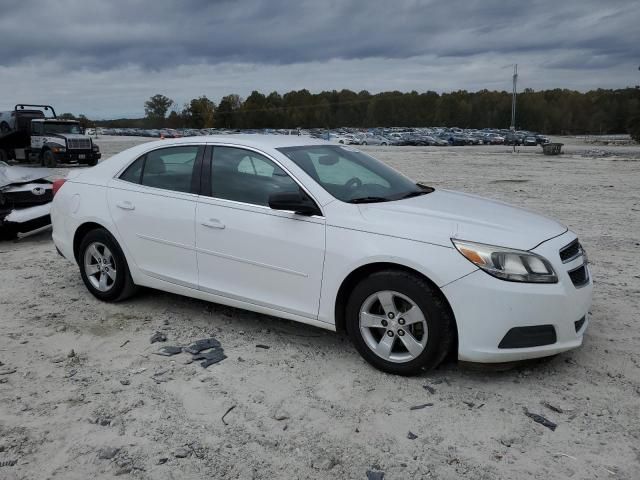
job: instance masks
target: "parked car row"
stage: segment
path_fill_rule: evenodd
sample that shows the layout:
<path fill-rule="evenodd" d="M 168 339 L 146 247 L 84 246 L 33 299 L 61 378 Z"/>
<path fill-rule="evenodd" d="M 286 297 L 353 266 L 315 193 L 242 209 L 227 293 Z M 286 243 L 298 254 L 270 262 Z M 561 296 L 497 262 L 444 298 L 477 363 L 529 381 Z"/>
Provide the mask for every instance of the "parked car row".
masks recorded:
<path fill-rule="evenodd" d="M 326 140 L 335 143 L 352 145 L 401 146 L 453 146 L 476 145 L 516 145 L 533 146 L 548 143 L 549 139 L 543 135 L 534 132 L 524 131 L 514 131 L 502 129 L 486 129 L 482 130 L 438 127 L 424 128 L 397 128 L 386 128 L 360 129 L 355 128 L 325 129 L 251 129 L 239 130 L 206 128 L 202 129 L 143 129 L 135 128 L 101 129 L 87 131 L 91 134 L 134 136 L 140 136 L 156 138 L 177 138 L 209 135 L 250 134 L 301 135 Z"/>

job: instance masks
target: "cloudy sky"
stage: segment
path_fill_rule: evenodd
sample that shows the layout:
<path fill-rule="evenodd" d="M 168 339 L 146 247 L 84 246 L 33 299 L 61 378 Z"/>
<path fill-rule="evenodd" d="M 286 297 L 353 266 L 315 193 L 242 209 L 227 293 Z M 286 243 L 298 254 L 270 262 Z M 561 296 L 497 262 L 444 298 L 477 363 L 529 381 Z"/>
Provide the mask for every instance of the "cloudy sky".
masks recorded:
<path fill-rule="evenodd" d="M 156 93 L 164 93 L 179 104 L 203 94 L 217 102 L 224 94 L 279 91 L 307 88 L 313 92 L 345 88 L 375 92 L 390 90 L 510 90 L 512 64 L 519 63 L 519 88 L 568 88 L 583 90 L 640 85 L 640 0 L 329 0 L 111 0 L 0 0 L 0 110 L 12 108 L 16 102 L 51 103 L 61 112 L 83 113 L 93 118 L 142 117 L 144 100 Z"/>

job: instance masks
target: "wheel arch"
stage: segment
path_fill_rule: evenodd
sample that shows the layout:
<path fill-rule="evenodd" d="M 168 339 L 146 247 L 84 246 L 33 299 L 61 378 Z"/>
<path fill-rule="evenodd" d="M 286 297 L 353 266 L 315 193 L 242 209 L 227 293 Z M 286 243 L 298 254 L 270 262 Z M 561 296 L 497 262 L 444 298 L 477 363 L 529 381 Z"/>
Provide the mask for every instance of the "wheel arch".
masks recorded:
<path fill-rule="evenodd" d="M 73 252 L 76 262 L 78 262 L 79 251 L 80 245 L 84 237 L 91 231 L 98 229 L 102 229 L 106 230 L 109 234 L 113 236 L 113 234 L 108 228 L 103 225 L 93 221 L 89 221 L 79 225 L 74 234 L 73 241 Z"/>
<path fill-rule="evenodd" d="M 448 300 L 440 288 L 432 280 L 422 273 L 408 266 L 391 262 L 375 262 L 360 266 L 347 275 L 340 285 L 336 296 L 334 316 L 336 331 L 346 332 L 346 324 L 345 311 L 347 302 L 350 294 L 358 283 L 369 275 L 380 271 L 389 270 L 402 271 L 416 276 L 427 282 L 441 299 L 443 303 L 448 310 L 454 324 L 454 342 L 451 349 L 457 353 L 458 335 L 458 327 L 453 310 Z"/>

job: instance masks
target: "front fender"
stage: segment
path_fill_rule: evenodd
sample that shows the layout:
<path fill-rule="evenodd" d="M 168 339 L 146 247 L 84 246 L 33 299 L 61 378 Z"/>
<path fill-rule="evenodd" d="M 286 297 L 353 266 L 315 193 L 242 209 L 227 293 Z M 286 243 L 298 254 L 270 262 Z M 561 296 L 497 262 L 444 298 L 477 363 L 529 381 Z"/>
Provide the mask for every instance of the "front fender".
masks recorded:
<path fill-rule="evenodd" d="M 452 247 L 448 247 L 383 235 L 342 228 L 327 226 L 326 237 L 326 251 L 319 314 L 319 320 L 334 323 L 335 306 L 339 290 L 345 279 L 354 271 L 363 266 L 378 263 L 391 263 L 417 271 L 439 287 L 446 285 L 474 271 L 476 267 L 467 260 Z"/>

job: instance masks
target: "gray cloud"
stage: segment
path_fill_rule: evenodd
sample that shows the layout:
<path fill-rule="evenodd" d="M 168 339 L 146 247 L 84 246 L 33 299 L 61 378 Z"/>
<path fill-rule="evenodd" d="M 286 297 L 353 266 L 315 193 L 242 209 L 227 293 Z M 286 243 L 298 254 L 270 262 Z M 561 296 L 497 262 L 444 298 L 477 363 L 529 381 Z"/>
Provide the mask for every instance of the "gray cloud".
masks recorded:
<path fill-rule="evenodd" d="M 492 88 L 509 74 L 500 67 L 518 62 L 530 86 L 580 88 L 623 86 L 638 83 L 637 66 L 632 72 L 631 66 L 640 62 L 640 3 L 634 0 L 529 1 L 523 2 L 488 0 L 479 1 L 363 0 L 340 1 L 278 0 L 185 0 L 181 1 L 137 0 L 110 3 L 103 0 L 0 1 L 0 83 L 11 89 L 0 88 L 0 103 L 14 103 L 16 92 L 31 97 L 44 85 L 66 102 L 73 99 L 73 90 L 87 90 L 83 82 L 101 86 L 94 94 L 95 100 L 104 98 L 104 108 L 93 103 L 82 111 L 110 116 L 117 111 L 134 114 L 127 103 L 118 101 L 132 91 L 140 94 L 164 92 L 181 101 L 203 93 L 212 97 L 233 91 L 245 94 L 251 89 L 268 90 L 345 88 L 378 90 Z M 115 91 L 119 93 L 113 101 L 107 101 Z M 178 79 L 182 90 L 174 87 Z"/>

